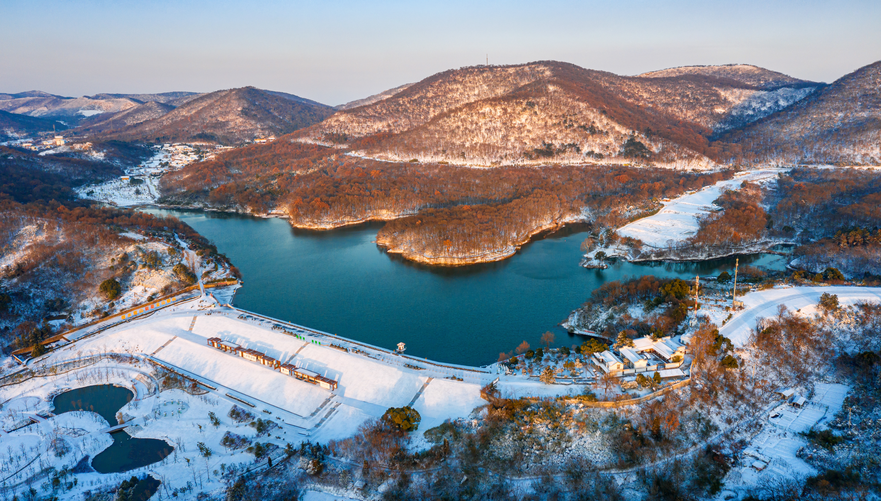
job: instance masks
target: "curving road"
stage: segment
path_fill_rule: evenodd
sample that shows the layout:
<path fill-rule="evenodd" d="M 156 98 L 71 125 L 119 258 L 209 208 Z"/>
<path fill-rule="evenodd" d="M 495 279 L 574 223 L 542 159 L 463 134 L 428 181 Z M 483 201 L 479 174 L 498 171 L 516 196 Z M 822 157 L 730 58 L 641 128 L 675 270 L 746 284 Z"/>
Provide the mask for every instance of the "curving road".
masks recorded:
<path fill-rule="evenodd" d="M 740 347 L 747 343 L 751 331 L 756 325 L 757 319 L 775 317 L 780 305 L 784 305 L 792 311 L 817 305 L 822 294 L 828 293 L 837 295 L 841 305 L 851 305 L 861 301 L 881 302 L 881 287 L 830 286 L 826 287 L 800 287 L 778 288 L 749 293 L 741 298 L 744 303 L 745 308 L 719 329 L 720 333 L 730 339 L 735 346 Z"/>

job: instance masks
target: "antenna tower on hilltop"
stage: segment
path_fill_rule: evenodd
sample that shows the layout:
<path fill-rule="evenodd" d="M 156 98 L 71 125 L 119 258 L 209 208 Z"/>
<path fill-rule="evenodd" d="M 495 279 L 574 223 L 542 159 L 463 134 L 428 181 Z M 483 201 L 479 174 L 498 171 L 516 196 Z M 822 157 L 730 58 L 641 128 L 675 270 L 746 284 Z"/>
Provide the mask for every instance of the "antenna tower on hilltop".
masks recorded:
<path fill-rule="evenodd" d="M 734 286 L 732 294 L 732 307 L 735 308 L 737 307 L 736 294 L 737 279 L 738 273 L 739 262 L 739 258 L 736 259 L 735 273 L 734 282 Z"/>

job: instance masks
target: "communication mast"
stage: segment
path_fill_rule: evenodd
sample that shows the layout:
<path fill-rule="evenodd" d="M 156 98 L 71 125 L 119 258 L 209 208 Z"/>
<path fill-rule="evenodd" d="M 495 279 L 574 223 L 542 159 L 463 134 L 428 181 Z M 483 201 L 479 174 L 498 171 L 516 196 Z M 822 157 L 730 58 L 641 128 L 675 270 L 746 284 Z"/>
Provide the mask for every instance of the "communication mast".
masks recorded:
<path fill-rule="evenodd" d="M 739 258 L 736 258 L 735 274 L 734 281 L 734 286 L 732 294 L 732 307 L 737 308 L 736 291 L 737 281 L 739 262 Z"/>

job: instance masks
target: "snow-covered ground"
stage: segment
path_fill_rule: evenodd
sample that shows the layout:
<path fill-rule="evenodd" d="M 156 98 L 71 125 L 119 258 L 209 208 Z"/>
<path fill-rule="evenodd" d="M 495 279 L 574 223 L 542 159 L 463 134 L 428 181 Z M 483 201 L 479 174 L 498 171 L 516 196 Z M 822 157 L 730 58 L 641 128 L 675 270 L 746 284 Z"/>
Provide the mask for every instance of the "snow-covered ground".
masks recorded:
<path fill-rule="evenodd" d="M 732 490 L 746 495 L 754 492 L 757 486 L 768 485 L 782 480 L 791 479 L 800 480 L 818 473 L 813 467 L 797 456 L 799 450 L 808 445 L 808 441 L 799 434 L 812 428 L 824 429 L 829 421 L 841 410 L 849 387 L 839 384 L 817 383 L 814 395 L 802 408 L 782 401 L 763 419 L 765 423 L 760 432 L 749 440 L 744 451 L 744 460 L 729 472 L 725 480 L 726 486 L 725 490 Z"/>
<path fill-rule="evenodd" d="M 800 313 L 807 314 L 813 313 L 823 293 L 834 294 L 838 296 L 839 302 L 842 306 L 852 305 L 862 301 L 881 302 L 881 288 L 872 287 L 835 286 L 833 287 L 782 287 L 749 293 L 739 298 L 744 304 L 744 309 L 737 313 L 724 325 L 720 329 L 720 333 L 730 339 L 736 347 L 740 347 L 747 343 L 751 329 L 755 328 L 757 320 L 761 318 L 769 318 L 777 314 L 778 308 L 782 305 L 793 311 L 801 310 Z"/>
<path fill-rule="evenodd" d="M 106 360 L 68 372 L 0 388 L 0 424 L 4 430 L 13 430 L 41 412 L 50 411 L 51 398 L 63 390 L 98 384 L 114 384 L 130 388 L 138 397 L 120 411 L 133 426 L 127 431 L 136 438 L 157 438 L 174 445 L 175 453 L 159 463 L 121 474 L 77 474 L 79 486 L 65 495 L 117 484 L 124 478 L 148 472 L 163 480 L 163 490 L 186 489 L 189 482 L 208 492 L 223 485 L 216 472 L 220 464 L 252 466 L 253 456 L 241 450 L 226 450 L 219 442 L 226 431 L 281 447 L 305 440 L 320 442 L 351 437 L 362 423 L 381 416 L 389 407 L 411 405 L 421 413 L 423 432 L 449 419 L 467 418 L 481 403 L 479 382 L 446 379 L 462 373 L 462 369 L 424 363 L 432 369 L 420 370 L 403 366 L 415 361 L 359 344 L 359 354 L 327 346 L 350 344 L 347 340 L 285 324 L 286 334 L 271 320 L 224 307 L 208 298 L 187 301 L 92 335 L 99 325 L 77 332 L 76 340 L 31 363 L 46 366 L 107 353 L 133 354 L 138 360 L 135 364 Z M 77 430 L 67 442 L 75 451 L 57 459 L 49 450 L 48 431 L 74 415 L 67 413 L 9 434 L 0 430 L 0 457 L 6 451 L 10 465 L 22 466 L 39 455 L 40 468 L 72 466 L 86 453 L 93 457 L 112 442 L 102 430 L 109 425 L 94 414 L 83 413 L 91 418 L 63 427 Z M 337 380 L 339 388 L 333 393 L 253 362 L 217 350 L 207 345 L 208 337 L 219 337 Z M 157 392 L 156 362 L 213 387 L 207 394 L 194 396 L 175 389 Z M 234 404 L 278 425 L 269 435 L 257 437 L 254 429 L 234 422 L 227 415 Z M 196 442 L 204 442 L 214 453 L 207 463 L 199 454 Z M 218 428 L 210 426 L 207 412 L 212 412 L 222 420 Z M 36 469 L 23 469 L 20 480 L 38 473 Z M 84 446 L 72 440 L 78 436 L 91 436 Z M 486 371 L 485 378 L 495 377 Z"/>
<path fill-rule="evenodd" d="M 219 444 L 226 431 L 281 447 L 305 440 L 320 442 L 351 437 L 362 423 L 381 416 L 388 407 L 411 405 L 422 415 L 421 433 L 449 420 L 474 419 L 473 410 L 483 404 L 479 388 L 499 376 L 499 388 L 504 396 L 554 396 L 584 391 L 581 385 L 547 385 L 525 377 L 498 375 L 492 369 L 449 366 L 403 357 L 353 341 L 225 307 L 207 297 L 186 301 L 94 334 L 96 326 L 79 332 L 76 340 L 31 363 L 45 366 L 107 353 L 131 354 L 137 361 L 133 363 L 104 359 L 96 364 L 0 388 L 0 463 L 12 465 L 0 472 L 19 482 L 39 471 L 27 468 L 28 461 L 58 468 L 75 464 L 86 454 L 94 456 L 111 443 L 102 431 L 108 424 L 88 412 L 40 418 L 50 407 L 51 398 L 63 390 L 98 384 L 114 384 L 132 389 L 137 398 L 121 409 L 133 437 L 162 439 L 175 447 L 174 453 L 156 464 L 120 474 L 78 473 L 79 486 L 65 495 L 116 484 L 134 474 L 150 473 L 163 481 L 163 493 L 186 488 L 189 484 L 207 492 L 222 490 L 223 483 L 216 471 L 221 464 L 253 468 L 253 456 L 241 450 L 228 450 Z M 810 403 L 800 409 L 781 403 L 763 431 L 749 440 L 749 446 L 767 467 L 758 472 L 749 465 L 739 468 L 728 484 L 733 487 L 755 485 L 775 475 L 800 476 L 814 473 L 795 453 L 807 443 L 798 433 L 827 423 L 842 405 L 847 386 L 817 383 Z M 801 287 L 765 290 L 743 296 L 746 308 L 725 325 L 722 332 L 741 347 L 757 317 L 773 315 L 779 304 L 809 312 L 823 292 L 836 294 L 844 305 L 863 300 L 881 300 L 881 288 L 835 287 Z M 334 392 L 288 377 L 270 368 L 212 348 L 206 342 L 211 336 L 268 354 L 280 361 L 307 368 L 339 382 Z M 157 363 L 204 383 L 210 390 L 200 396 L 177 390 L 158 391 Z M 226 416 L 235 404 L 279 426 L 266 435 L 257 438 L 255 430 Z M 69 451 L 57 456 L 52 441 L 59 434 L 58 429 Z M 209 461 L 199 455 L 197 443 L 202 442 L 214 451 Z M 220 424 L 213 428 L 207 418 L 210 411 L 220 418 Z M 426 446 L 425 439 L 417 434 L 414 447 Z M 10 433 L 32 418 L 39 422 Z"/>
<path fill-rule="evenodd" d="M 153 157 L 136 167 L 127 170 L 124 177 L 96 185 L 85 186 L 77 189 L 77 193 L 80 198 L 96 200 L 120 206 L 134 206 L 154 203 L 159 196 L 159 181 L 162 175 L 166 172 L 178 170 L 194 162 L 213 158 L 215 154 L 213 147 L 206 151 L 198 149 L 207 145 L 173 144 L 165 144 L 156 147 Z"/>
<path fill-rule="evenodd" d="M 679 243 L 694 235 L 699 227 L 699 219 L 717 208 L 713 203 L 726 190 L 735 189 L 743 182 L 765 182 L 775 178 L 785 169 L 762 169 L 737 174 L 733 179 L 721 181 L 693 193 L 683 195 L 664 203 L 664 208 L 654 215 L 637 220 L 618 229 L 617 233 L 622 236 L 641 240 L 647 247 L 664 248 L 671 243 Z"/>

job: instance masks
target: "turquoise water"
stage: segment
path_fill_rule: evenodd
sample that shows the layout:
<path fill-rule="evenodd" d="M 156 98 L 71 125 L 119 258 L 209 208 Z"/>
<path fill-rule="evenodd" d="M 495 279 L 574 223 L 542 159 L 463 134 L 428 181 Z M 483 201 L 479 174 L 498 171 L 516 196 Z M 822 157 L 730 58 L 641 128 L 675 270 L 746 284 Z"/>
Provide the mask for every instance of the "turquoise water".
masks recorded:
<path fill-rule="evenodd" d="M 408 354 L 451 363 L 482 365 L 495 362 L 500 352 L 513 350 L 524 339 L 535 347 L 544 331 L 555 331 L 558 345 L 577 342 L 558 325 L 603 282 L 650 274 L 666 277 L 690 278 L 733 270 L 734 258 L 695 263 L 616 263 L 606 270 L 590 270 L 579 267 L 584 228 L 570 227 L 525 246 L 516 256 L 500 262 L 454 268 L 430 267 L 414 264 L 380 250 L 373 241 L 381 222 L 323 232 L 293 230 L 286 221 L 198 211 L 148 210 L 152 213 L 177 216 L 213 242 L 242 272 L 244 284 L 233 301 L 238 307 L 379 346 L 394 348 L 398 342 L 406 342 Z M 774 255 L 740 256 L 741 263 L 777 269 L 785 266 L 785 258 Z"/>

